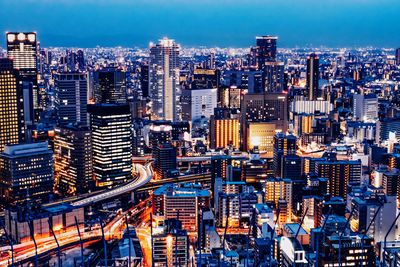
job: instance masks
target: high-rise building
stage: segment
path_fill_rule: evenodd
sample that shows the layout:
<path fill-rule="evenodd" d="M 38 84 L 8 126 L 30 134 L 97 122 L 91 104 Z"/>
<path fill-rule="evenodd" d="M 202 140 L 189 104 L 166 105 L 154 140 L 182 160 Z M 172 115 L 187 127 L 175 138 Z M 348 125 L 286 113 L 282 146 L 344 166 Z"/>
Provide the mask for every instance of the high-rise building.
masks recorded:
<path fill-rule="evenodd" d="M 0 60 L 0 151 L 3 151 L 5 145 L 10 144 L 16 144 L 26 140 L 26 130 L 24 110 L 25 106 L 29 106 L 29 101 L 24 102 L 24 97 L 23 84 L 19 79 L 19 72 L 13 69 L 13 63 L 12 59 L 2 58 Z"/>
<path fill-rule="evenodd" d="M 191 84 L 191 88 L 194 89 L 199 89 L 218 88 L 219 86 L 219 71 L 214 69 L 204 69 L 198 68 L 193 71 L 193 80 Z"/>
<path fill-rule="evenodd" d="M 37 71 L 37 37 L 35 32 L 19 32 L 6 32 L 7 46 L 7 50 L 8 56 L 13 59 L 13 66 L 19 73 L 21 81 L 27 82 L 32 89 L 33 104 L 35 111 L 35 119 L 37 120 L 39 116 L 40 111 L 44 108 L 45 96 L 38 90 Z"/>
<path fill-rule="evenodd" d="M 172 39 L 162 38 L 157 45 L 153 45 L 150 49 L 149 76 L 149 95 L 152 102 L 151 111 L 152 115 L 152 119 L 170 120 L 173 121 L 178 119 L 179 113 L 178 97 L 180 92 L 179 89 L 179 47 Z"/>
<path fill-rule="evenodd" d="M 316 100 L 319 96 L 319 56 L 313 53 L 307 57 L 307 67 L 306 88 L 307 91 L 306 95 L 309 100 Z"/>
<path fill-rule="evenodd" d="M 396 65 L 400 65 L 400 48 L 397 48 L 395 52 L 396 64 Z"/>
<path fill-rule="evenodd" d="M 210 195 L 209 191 L 201 188 L 201 185 L 197 184 L 185 184 L 179 188 L 176 184 L 167 184 L 155 190 L 152 197 L 153 199 L 153 214 L 164 216 L 167 219 L 178 218 L 182 223 L 183 229 L 190 231 L 196 231 L 198 228 L 198 221 L 200 214 L 200 210 L 203 208 L 209 208 L 210 204 Z"/>
<path fill-rule="evenodd" d="M 175 219 L 164 220 L 164 226 L 153 229 L 152 242 L 152 256 L 153 262 L 155 267 L 167 267 L 180 266 L 185 267 L 189 266 L 189 237 L 187 231 L 182 229 L 182 224 L 179 220 Z"/>
<path fill-rule="evenodd" d="M 282 171 L 281 169 L 283 156 L 290 155 L 295 155 L 296 153 L 296 142 L 297 140 L 295 136 L 291 135 L 286 135 L 283 133 L 277 133 L 274 137 L 274 152 L 273 157 L 274 173 L 276 177 L 282 177 Z"/>
<path fill-rule="evenodd" d="M 86 193 L 91 189 L 93 180 L 92 173 L 92 158 L 91 135 L 89 127 L 77 125 L 68 125 L 66 126 L 55 128 L 54 150 L 55 158 L 55 179 L 59 192 L 65 195 L 72 195 Z"/>
<path fill-rule="evenodd" d="M 273 145 L 272 139 L 276 132 L 286 132 L 288 125 L 288 111 L 287 94 L 279 93 L 270 93 L 266 94 L 247 94 L 242 96 L 241 105 L 241 137 L 243 150 L 250 150 L 255 146 L 259 146 L 260 151 L 268 151 L 272 152 L 272 148 L 271 145 Z M 267 131 L 264 126 L 268 125 Z"/>
<path fill-rule="evenodd" d="M 33 143 L 9 145 L 5 146 L 4 152 L 0 154 L 0 168 L 1 172 L 0 179 L 2 185 L 0 187 L 3 191 L 1 195 L 3 200 L 9 203 L 17 202 L 18 203 L 24 202 L 30 200 L 36 200 L 40 199 L 44 200 L 48 200 L 50 195 L 53 191 L 54 172 L 53 167 L 53 153 L 48 147 L 48 142 L 41 142 L 39 143 Z"/>
<path fill-rule="evenodd" d="M 163 144 L 159 144 L 154 150 L 153 153 L 155 160 L 154 164 L 156 177 L 160 179 L 162 179 L 178 175 L 176 168 L 177 164 L 176 153 L 176 148 L 170 143 L 161 143 Z"/>
<path fill-rule="evenodd" d="M 264 66 L 266 62 L 271 62 L 276 61 L 277 49 L 277 41 L 278 37 L 274 36 L 266 35 L 268 36 L 257 36 L 256 39 L 256 53 L 257 63 L 258 69 L 263 69 Z"/>
<path fill-rule="evenodd" d="M 354 94 L 353 97 L 353 114 L 355 118 L 360 120 L 363 121 L 372 121 L 377 120 L 378 116 L 378 97 L 374 94 Z"/>
<path fill-rule="evenodd" d="M 332 160 L 327 160 L 325 161 L 319 161 L 315 162 L 315 166 L 316 174 L 320 177 L 328 178 L 328 194 L 331 196 L 339 196 L 346 200 L 347 194 L 348 186 L 352 184 L 353 185 L 359 185 L 361 180 L 361 160 L 348 160 L 350 161 L 342 160 L 338 161 Z"/>
<path fill-rule="evenodd" d="M 140 67 L 140 84 L 142 96 L 145 98 L 149 97 L 149 65 L 147 64 L 142 64 Z"/>
<path fill-rule="evenodd" d="M 284 89 L 284 64 L 283 62 L 279 62 L 273 61 L 275 62 L 266 62 L 264 67 L 265 83 L 265 91 L 268 92 L 282 92 Z"/>
<path fill-rule="evenodd" d="M 93 72 L 94 94 L 95 103 L 98 104 L 104 103 L 113 104 L 122 104 L 127 102 L 126 91 L 126 72 L 120 68 L 116 67 L 109 67 L 100 69 Z"/>
<path fill-rule="evenodd" d="M 104 187 L 111 186 L 123 183 L 129 180 L 132 176 L 132 126 L 130 109 L 128 104 L 97 104 L 87 106 L 90 114 L 90 122 L 92 133 L 93 169 L 93 174 L 97 187 Z"/>
<path fill-rule="evenodd" d="M 224 148 L 230 145 L 236 148 L 240 148 L 240 139 L 239 141 L 240 134 L 240 130 L 239 119 L 229 118 L 216 119 L 215 116 L 211 116 L 210 124 L 210 148 Z"/>
<path fill-rule="evenodd" d="M 217 88 L 213 88 L 215 89 L 211 89 L 183 90 L 181 95 L 189 100 L 185 103 L 187 104 L 182 104 L 182 113 L 187 114 L 187 118 L 191 120 L 192 122 L 199 119 L 204 118 L 209 119 L 212 114 L 213 116 L 214 110 L 217 106 Z"/>
<path fill-rule="evenodd" d="M 58 124 L 62 126 L 72 123 L 88 124 L 87 104 L 88 100 L 88 90 L 87 75 L 84 73 L 73 73 L 68 72 L 64 73 L 59 73 L 55 74 L 54 78 L 55 82 L 55 107 L 57 112 L 58 118 Z"/>

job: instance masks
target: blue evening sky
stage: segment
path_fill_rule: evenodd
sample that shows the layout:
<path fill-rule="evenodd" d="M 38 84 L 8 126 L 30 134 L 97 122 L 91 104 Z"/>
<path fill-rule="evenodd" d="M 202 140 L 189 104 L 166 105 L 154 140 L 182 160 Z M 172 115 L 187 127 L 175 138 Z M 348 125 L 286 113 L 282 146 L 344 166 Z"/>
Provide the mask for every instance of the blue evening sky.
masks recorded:
<path fill-rule="evenodd" d="M 400 20 L 398 16 L 400 9 L 400 0 L 193 0 L 0 0 L 0 31 L 37 31 L 42 46 L 75 46 L 79 47 L 110 46 L 135 46 L 146 47 L 150 41 L 155 41 L 163 36 L 168 36 L 184 46 L 248 47 L 255 42 L 255 36 L 268 34 L 279 35 L 279 47 L 310 46 L 348 47 L 361 46 L 400 47 Z M 5 36 L 0 43 L 4 48 Z"/>

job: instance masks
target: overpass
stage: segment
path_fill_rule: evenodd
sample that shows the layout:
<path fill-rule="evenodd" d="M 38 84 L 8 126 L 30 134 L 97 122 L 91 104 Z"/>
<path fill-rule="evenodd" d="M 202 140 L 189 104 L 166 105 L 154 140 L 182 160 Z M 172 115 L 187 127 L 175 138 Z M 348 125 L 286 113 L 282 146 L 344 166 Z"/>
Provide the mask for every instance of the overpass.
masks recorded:
<path fill-rule="evenodd" d="M 127 193 L 132 192 L 132 191 L 141 187 L 146 184 L 152 179 L 153 175 L 153 171 L 150 162 L 144 166 L 140 164 L 135 164 L 136 170 L 138 170 L 139 175 L 131 182 L 122 186 L 114 188 L 98 194 L 79 200 L 71 202 L 71 206 L 84 206 L 115 197 Z"/>

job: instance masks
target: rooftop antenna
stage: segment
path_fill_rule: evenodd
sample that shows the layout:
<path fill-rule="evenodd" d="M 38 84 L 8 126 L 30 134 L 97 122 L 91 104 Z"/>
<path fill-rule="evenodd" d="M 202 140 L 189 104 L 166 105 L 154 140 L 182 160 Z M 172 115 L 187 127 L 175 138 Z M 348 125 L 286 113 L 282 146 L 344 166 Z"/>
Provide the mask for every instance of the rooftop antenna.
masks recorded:
<path fill-rule="evenodd" d="M 400 215 L 400 213 L 399 213 L 394 220 L 391 225 L 385 236 L 384 241 L 384 251 L 383 251 L 385 254 L 387 247 L 387 238 L 390 232 L 394 226 Z M 384 260 L 385 259 L 382 259 L 383 261 L 383 267 L 387 266 L 386 265 L 385 261 Z"/>
<path fill-rule="evenodd" d="M 316 243 L 316 265 L 314 266 L 318 267 L 319 265 L 319 241 L 322 235 L 323 235 L 323 231 L 330 215 L 331 215 L 332 210 L 332 206 L 330 206 L 328 211 L 327 216 L 325 219 L 321 228 L 321 236 L 318 237 Z"/>
<path fill-rule="evenodd" d="M 33 220 L 29 220 L 28 223 L 29 228 L 31 237 L 33 241 L 35 249 L 35 267 L 38 267 L 39 266 L 38 261 L 38 248 L 34 234 Z"/>
<path fill-rule="evenodd" d="M 128 236 L 128 243 L 129 249 L 128 258 L 129 262 L 128 263 L 128 267 L 131 267 L 131 248 L 132 250 L 131 245 L 131 239 L 129 227 L 128 221 L 128 217 L 129 216 L 125 215 L 125 219 L 127 232 Z"/>
<path fill-rule="evenodd" d="M 107 253 L 108 255 L 107 250 L 107 244 L 104 233 L 104 229 L 102 220 L 99 217 L 99 221 L 101 229 L 103 243 L 104 249 L 104 256 L 105 266 L 108 266 L 108 262 L 107 257 L 108 259 Z"/>
<path fill-rule="evenodd" d="M 295 238 L 296 240 L 299 233 L 301 228 L 304 221 L 304 219 L 307 214 L 309 207 L 307 207 L 305 212 L 303 216 L 302 217 L 301 221 L 295 235 Z"/>
<path fill-rule="evenodd" d="M 348 218 L 346 221 L 346 223 L 343 229 L 339 234 L 339 248 L 338 255 L 339 267 L 341 267 L 342 266 L 341 261 L 341 257 L 342 243 L 341 245 L 342 237 L 343 235 L 346 230 L 351 218 L 352 218 L 353 212 L 354 214 L 354 209 L 352 209 Z"/>
<path fill-rule="evenodd" d="M 379 212 L 383 205 L 382 203 L 378 208 L 369 224 L 366 229 L 365 233 L 362 236 L 361 241 L 362 251 L 364 251 L 364 247 L 365 245 L 364 240 L 367 235 L 370 228 L 375 221 L 376 218 Z"/>

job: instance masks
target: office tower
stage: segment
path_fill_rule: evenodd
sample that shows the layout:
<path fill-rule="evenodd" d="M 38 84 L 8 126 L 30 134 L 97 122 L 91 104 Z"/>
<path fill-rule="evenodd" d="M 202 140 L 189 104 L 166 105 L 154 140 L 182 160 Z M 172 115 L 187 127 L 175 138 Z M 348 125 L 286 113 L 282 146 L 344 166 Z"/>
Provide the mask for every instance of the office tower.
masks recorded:
<path fill-rule="evenodd" d="M 400 139 L 400 119 L 395 119 L 385 118 L 377 121 L 376 126 L 376 137 L 375 141 L 378 143 L 385 141 L 390 139 L 390 133 L 394 133 L 396 140 Z"/>
<path fill-rule="evenodd" d="M 155 161 L 154 163 L 155 173 L 157 178 L 162 179 L 175 176 L 179 174 L 176 168 L 177 164 L 176 153 L 176 148 L 170 143 L 163 143 L 163 144 L 156 145 L 158 146 L 154 149 L 153 153 Z"/>
<path fill-rule="evenodd" d="M 152 102 L 151 112 L 152 114 L 152 119 L 165 120 L 169 120 L 173 121 L 178 119 L 179 115 L 178 99 L 179 93 L 179 47 L 172 39 L 162 38 L 157 45 L 153 45 L 150 49 L 149 76 L 149 95 Z"/>
<path fill-rule="evenodd" d="M 365 122 L 368 121 L 373 121 L 377 119 L 378 117 L 378 97 L 374 94 L 370 94 L 366 95 L 362 94 L 354 94 L 353 97 L 353 115 L 355 119 L 358 119 Z"/>
<path fill-rule="evenodd" d="M 89 127 L 80 125 L 69 125 L 55 128 L 54 148 L 55 160 L 55 179 L 57 187 L 60 193 L 65 196 L 87 193 L 88 191 L 92 189 L 93 174 L 92 167 L 92 157 L 91 134 Z"/>
<path fill-rule="evenodd" d="M 241 107 L 241 137 L 243 150 L 248 150 L 253 149 L 254 146 L 258 146 L 260 151 L 272 154 L 273 139 L 272 139 L 276 132 L 286 132 L 288 125 L 288 110 L 287 95 L 280 93 L 270 93 L 266 94 L 247 94 L 242 96 Z"/>
<path fill-rule="evenodd" d="M 76 56 L 76 60 L 78 65 L 78 69 L 81 71 L 85 70 L 85 62 L 84 53 L 80 48 L 78 51 L 77 49 Z"/>
<path fill-rule="evenodd" d="M 0 154 L 0 167 L 1 171 L 0 180 L 2 184 L 1 188 L 5 191 L 2 192 L 3 199 L 8 203 L 20 203 L 28 201 L 41 199 L 45 201 L 49 199 L 49 195 L 53 192 L 54 173 L 53 168 L 53 154 L 51 150 L 49 150 L 47 142 L 42 142 L 38 143 L 30 143 L 24 144 L 6 145 L 3 153 Z"/>
<path fill-rule="evenodd" d="M 29 106 L 29 100 L 24 102 L 23 82 L 19 80 L 19 72 L 13 68 L 13 63 L 12 59 L 2 58 L 0 60 L 0 133 L 0 151 L 3 151 L 6 144 L 17 144 L 26 140 L 26 133 L 25 116 L 24 114 L 25 106 Z"/>
<path fill-rule="evenodd" d="M 249 93 L 253 94 L 258 93 L 263 93 L 265 88 L 264 75 L 263 71 L 259 70 L 252 70 L 247 69 L 243 70 L 223 70 L 222 84 L 229 88 L 233 87 L 234 88 L 247 89 Z"/>
<path fill-rule="evenodd" d="M 306 95 L 309 100 L 316 100 L 319 96 L 319 58 L 316 54 L 312 53 L 307 58 L 307 67 L 306 88 L 307 92 Z"/>
<path fill-rule="evenodd" d="M 161 121 L 156 121 L 150 126 L 149 130 L 148 139 L 148 146 L 152 149 L 153 157 L 155 157 L 155 156 L 154 152 L 158 145 L 160 145 L 166 143 L 171 143 L 172 141 L 172 127 L 170 123 L 169 122 Z"/>
<path fill-rule="evenodd" d="M 126 73 L 123 69 L 116 67 L 109 67 L 100 69 L 93 72 L 94 95 L 95 103 L 98 104 L 104 103 L 113 104 L 123 104 L 127 102 L 126 91 Z"/>
<path fill-rule="evenodd" d="M 295 155 L 296 153 L 296 143 L 297 141 L 295 136 L 291 135 L 286 135 L 282 133 L 277 133 L 274 137 L 274 150 L 273 155 L 274 175 L 277 177 L 282 177 L 282 171 L 281 169 L 283 156 L 290 155 Z M 290 178 L 292 177 L 287 177 Z"/>
<path fill-rule="evenodd" d="M 217 88 L 212 89 L 198 89 L 196 90 L 192 89 L 188 89 L 182 90 L 182 97 L 187 99 L 186 103 L 182 105 L 182 113 L 185 114 L 188 120 L 195 121 L 200 119 L 205 118 L 209 119 L 212 114 L 213 116 L 214 110 L 217 106 Z"/>
<path fill-rule="evenodd" d="M 389 229 L 393 220 L 393 214 L 396 214 L 397 210 L 397 203 L 396 205 L 397 195 L 387 196 L 382 192 L 374 193 L 376 192 L 367 191 L 362 193 L 358 196 L 353 198 L 351 202 L 351 207 L 353 211 L 353 216 L 350 224 L 352 231 L 364 233 L 377 212 L 378 212 L 373 223 L 368 230 L 367 235 L 374 238 L 375 243 L 383 242 L 386 236 L 387 240 L 396 240 L 396 229 Z"/>
<path fill-rule="evenodd" d="M 400 48 L 397 48 L 395 52 L 396 64 L 396 65 L 400 65 Z"/>
<path fill-rule="evenodd" d="M 182 224 L 179 220 L 175 219 L 164 220 L 164 226 L 160 229 L 153 229 L 153 233 L 155 232 L 157 233 L 153 234 L 151 239 L 152 243 L 151 250 L 152 248 L 152 257 L 154 266 L 160 266 L 167 267 L 180 266 L 185 267 L 189 266 L 189 238 L 188 234 L 186 230 L 182 230 Z"/>
<path fill-rule="evenodd" d="M 343 266 L 376 266 L 376 256 L 374 246 L 374 242 L 373 238 L 367 236 L 363 238 L 361 234 L 358 234 L 349 236 L 345 235 L 340 237 L 340 241 L 338 235 L 327 236 L 324 241 L 320 250 L 320 254 L 318 257 L 319 262 L 318 265 L 321 266 L 339 266 L 340 264 Z M 340 257 L 341 259 L 339 264 L 339 246 L 341 250 Z"/>
<path fill-rule="evenodd" d="M 266 92 L 281 92 L 283 91 L 285 86 L 284 83 L 284 63 L 282 62 L 266 62 L 264 67 L 265 83 L 265 87 L 264 87 Z"/>
<path fill-rule="evenodd" d="M 227 180 L 228 176 L 228 168 L 232 163 L 232 157 L 227 155 L 213 155 L 211 158 L 211 169 L 212 181 L 213 181 L 217 178 L 222 178 L 223 180 Z"/>
<path fill-rule="evenodd" d="M 93 174 L 97 187 L 105 187 L 112 186 L 126 182 L 132 178 L 132 138 L 131 115 L 128 104 L 97 104 L 88 106 L 88 110 L 90 115 L 90 122 L 92 133 L 93 169 Z"/>
<path fill-rule="evenodd" d="M 344 160 L 339 161 L 331 160 L 327 160 L 325 161 L 319 161 L 315 162 L 315 166 L 316 174 L 320 177 L 328 178 L 328 194 L 331 196 L 338 196 L 346 199 L 347 195 L 348 185 L 359 185 L 361 180 L 361 161 L 359 160 L 355 161 L 351 160 L 348 161 Z"/>
<path fill-rule="evenodd" d="M 66 72 L 64 73 L 58 73 L 54 75 L 55 91 L 55 107 L 57 112 L 58 118 L 58 124 L 62 126 L 72 123 L 88 124 L 87 104 L 88 100 L 88 90 L 87 75 L 84 73 L 74 73 Z"/>
<path fill-rule="evenodd" d="M 191 85 L 191 89 L 201 89 L 218 88 L 219 86 L 219 70 L 211 69 L 206 69 L 196 68 L 193 72 L 193 79 Z"/>
<path fill-rule="evenodd" d="M 7 42 L 7 50 L 8 56 L 13 59 L 13 68 L 17 70 L 20 76 L 20 80 L 28 83 L 32 90 L 33 103 L 33 107 L 35 111 L 35 121 L 37 121 L 39 117 L 41 109 L 43 110 L 45 102 L 45 95 L 40 93 L 38 89 L 37 72 L 37 44 L 36 33 L 32 32 L 21 33 L 15 32 L 6 32 Z"/>
<path fill-rule="evenodd" d="M 185 134 L 189 134 L 190 132 L 190 122 L 186 121 L 176 121 L 171 123 L 172 130 L 171 131 L 171 137 L 173 142 L 181 141 L 185 139 Z"/>
<path fill-rule="evenodd" d="M 142 64 L 140 67 L 140 85 L 142 96 L 142 97 L 146 98 L 149 97 L 149 65 L 147 64 Z"/>
<path fill-rule="evenodd" d="M 301 180 L 302 178 L 302 158 L 294 154 L 295 155 L 288 155 L 282 156 L 281 161 L 281 168 L 280 173 L 282 178 L 285 178 L 293 180 Z"/>
<path fill-rule="evenodd" d="M 257 65 L 258 69 L 263 69 L 263 66 L 264 68 L 266 62 L 271 62 L 276 61 L 277 49 L 277 41 L 278 37 L 274 36 L 266 35 L 268 36 L 257 36 L 256 39 L 256 50 Z"/>
<path fill-rule="evenodd" d="M 220 119 L 215 118 L 215 116 L 211 116 L 210 123 L 210 133 L 209 131 L 210 137 L 210 147 L 214 149 L 217 148 L 224 148 L 230 146 L 237 148 L 241 147 L 240 146 L 240 128 L 239 119 L 224 118 Z"/>
<path fill-rule="evenodd" d="M 216 57 L 215 53 L 211 52 L 213 53 L 210 53 L 207 57 L 206 67 L 209 69 L 215 69 L 216 67 Z"/>
<path fill-rule="evenodd" d="M 182 223 L 183 230 L 192 231 L 196 231 L 198 228 L 198 222 L 201 209 L 210 207 L 210 195 L 209 191 L 201 188 L 201 185 L 197 184 L 185 184 L 180 187 L 175 184 L 167 184 L 155 190 L 152 197 L 153 203 L 153 214 L 164 216 L 165 219 L 169 219 L 178 218 Z"/>

